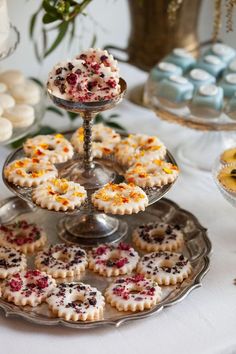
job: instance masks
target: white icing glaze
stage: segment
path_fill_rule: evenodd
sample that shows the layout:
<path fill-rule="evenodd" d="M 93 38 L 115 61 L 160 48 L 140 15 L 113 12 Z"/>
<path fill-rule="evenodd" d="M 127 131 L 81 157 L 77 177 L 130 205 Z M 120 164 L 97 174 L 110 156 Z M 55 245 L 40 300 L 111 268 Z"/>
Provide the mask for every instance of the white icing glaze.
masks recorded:
<path fill-rule="evenodd" d="M 225 81 L 233 85 L 236 85 L 236 74 L 227 74 L 225 77 Z"/>
<path fill-rule="evenodd" d="M 232 48 L 224 44 L 218 43 L 217 43 L 212 46 L 212 51 L 216 54 L 220 56 L 223 56 L 229 54 L 227 53 L 231 53 L 232 49 Z"/>
<path fill-rule="evenodd" d="M 195 80 L 200 81 L 204 81 L 209 79 L 210 75 L 205 71 L 201 69 L 194 69 L 190 71 L 190 77 Z"/>
<path fill-rule="evenodd" d="M 91 320 L 98 319 L 99 315 L 101 315 L 105 304 L 104 298 L 101 293 L 96 288 L 84 283 L 63 283 L 57 285 L 57 286 L 50 296 L 46 300 L 51 310 L 60 317 L 62 317 L 68 320 Z"/>
<path fill-rule="evenodd" d="M 11 247 L 7 247 L 2 245 L 1 247 L 0 245 L 0 278 L 3 279 L 10 275 L 12 275 L 26 268 L 26 259 L 25 255 Z"/>
<path fill-rule="evenodd" d="M 178 67 L 174 64 L 166 62 L 161 62 L 158 64 L 158 68 L 163 71 L 170 72 L 174 72 L 176 71 Z"/>
<path fill-rule="evenodd" d="M 219 65 L 221 63 L 221 59 L 220 61 L 219 57 L 212 55 L 207 55 L 204 57 L 204 61 L 210 64 L 215 65 Z"/>
<path fill-rule="evenodd" d="M 188 58 L 193 58 L 192 56 L 186 49 L 182 48 L 175 48 L 173 51 L 174 55 L 179 56 L 177 57 Z"/>
<path fill-rule="evenodd" d="M 172 75 L 169 79 L 174 82 L 181 85 L 186 85 L 188 82 L 187 78 L 186 78 L 182 76 Z"/>
<path fill-rule="evenodd" d="M 199 91 L 200 94 L 204 96 L 216 96 L 218 92 L 218 87 L 215 85 L 211 84 L 208 84 L 200 86 Z"/>

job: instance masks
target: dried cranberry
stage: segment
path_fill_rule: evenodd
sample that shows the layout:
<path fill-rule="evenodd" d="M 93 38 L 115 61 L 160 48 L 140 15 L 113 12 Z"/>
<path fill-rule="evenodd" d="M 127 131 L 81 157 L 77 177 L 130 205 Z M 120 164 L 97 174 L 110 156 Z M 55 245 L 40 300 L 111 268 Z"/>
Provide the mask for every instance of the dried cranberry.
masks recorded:
<path fill-rule="evenodd" d="M 78 75 L 81 75 L 82 72 L 81 69 L 78 69 L 74 72 Z"/>
<path fill-rule="evenodd" d="M 9 285 L 11 289 L 11 291 L 19 291 L 22 287 L 22 282 L 21 280 L 19 281 L 12 279 L 9 283 Z"/>
<path fill-rule="evenodd" d="M 92 63 L 91 66 L 93 70 L 98 71 L 100 69 L 100 65 L 97 63 Z"/>
<path fill-rule="evenodd" d="M 100 58 L 101 61 L 105 61 L 109 58 L 105 55 L 102 55 Z"/>
<path fill-rule="evenodd" d="M 89 298 L 89 300 L 88 300 L 90 305 L 95 306 L 97 302 L 96 298 Z"/>
<path fill-rule="evenodd" d="M 130 245 L 127 244 L 123 242 L 120 242 L 119 247 L 118 245 L 118 249 L 126 251 L 129 251 L 130 249 Z"/>
<path fill-rule="evenodd" d="M 116 264 L 115 262 L 117 268 L 121 268 L 122 267 L 126 264 L 128 263 L 128 259 L 126 258 L 122 258 L 124 259 L 121 259 L 117 261 L 116 260 Z"/>
<path fill-rule="evenodd" d="M 115 88 L 116 86 L 116 82 L 115 81 L 110 79 L 110 80 L 107 81 L 108 86 L 112 88 Z"/>
<path fill-rule="evenodd" d="M 66 81 L 71 85 L 75 85 L 77 82 L 77 74 L 73 73 L 69 74 L 68 74 L 66 78 Z"/>
<path fill-rule="evenodd" d="M 101 246 L 97 248 L 96 251 L 96 255 L 101 255 L 105 253 L 107 248 L 106 246 Z"/>
<path fill-rule="evenodd" d="M 36 285 L 40 288 L 42 289 L 47 287 L 48 285 L 48 278 L 46 277 L 42 278 L 41 278 L 37 280 Z"/>
<path fill-rule="evenodd" d="M 81 54 L 79 58 L 83 60 L 85 60 L 87 57 L 87 55 L 85 54 Z"/>

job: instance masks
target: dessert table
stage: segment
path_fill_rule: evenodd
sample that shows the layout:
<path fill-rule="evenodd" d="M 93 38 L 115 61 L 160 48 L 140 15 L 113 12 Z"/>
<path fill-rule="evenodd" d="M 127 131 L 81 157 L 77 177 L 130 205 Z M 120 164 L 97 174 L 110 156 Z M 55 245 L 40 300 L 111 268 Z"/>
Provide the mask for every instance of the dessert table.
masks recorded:
<path fill-rule="evenodd" d="M 236 226 L 235 209 L 222 197 L 215 184 L 211 174 L 204 172 L 180 164 L 181 174 L 176 184 L 167 197 L 194 214 L 203 226 L 207 228 L 213 247 L 210 270 L 203 280 L 202 287 L 193 292 L 182 302 L 148 318 L 126 324 L 118 328 L 108 327 L 83 331 L 70 328 L 43 326 L 34 325 L 17 318 L 6 318 L 1 312 L 0 321 L 0 339 L 2 351 L 6 354 L 25 353 L 30 352 L 35 353 L 90 353 L 94 352 L 106 354 L 135 353 L 192 353 L 223 354 L 236 353 L 236 339 L 235 335 L 236 321 L 236 286 L 232 283 L 236 275 L 236 249 L 235 230 Z M 130 132 L 139 132 L 158 135 L 167 145 L 171 153 L 175 156 L 176 147 L 182 142 L 186 142 L 194 134 L 198 133 L 179 126 L 169 124 L 156 118 L 155 114 L 147 109 L 136 106 L 125 99 L 114 111 L 120 115 L 119 122 Z M 126 80 L 129 88 L 146 80 L 146 74 L 130 66 L 123 64 L 121 68 L 121 74 Z M 68 121 L 49 112 L 44 119 L 44 123 L 57 126 L 61 130 L 68 128 Z M 5 147 L 0 147 L 0 166 L 2 167 L 5 159 L 9 153 L 9 149 Z M 8 197 L 10 193 L 0 180 L 0 199 Z"/>

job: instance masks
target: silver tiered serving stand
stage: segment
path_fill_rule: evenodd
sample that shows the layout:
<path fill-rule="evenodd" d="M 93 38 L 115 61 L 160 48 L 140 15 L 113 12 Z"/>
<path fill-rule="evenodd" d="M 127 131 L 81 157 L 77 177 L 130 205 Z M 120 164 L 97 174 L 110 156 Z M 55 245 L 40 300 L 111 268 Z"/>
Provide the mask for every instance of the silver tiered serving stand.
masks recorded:
<path fill-rule="evenodd" d="M 189 259 L 193 270 L 191 275 L 180 284 L 164 287 L 162 301 L 149 310 L 134 313 L 117 311 L 108 304 L 105 305 L 104 316 L 100 321 L 66 321 L 60 318 L 55 318 L 51 316 L 45 303 L 33 308 L 29 306 L 19 307 L 0 298 L 0 306 L 4 311 L 6 315 L 18 316 L 31 322 L 43 325 L 59 325 L 76 328 L 93 328 L 108 325 L 113 325 L 117 327 L 128 321 L 145 318 L 161 311 L 166 307 L 173 305 L 183 300 L 192 290 L 201 286 L 202 279 L 209 269 L 209 255 L 211 251 L 211 244 L 208 238 L 206 230 L 193 215 L 169 200 L 165 199 L 160 200 L 171 187 L 173 183 L 160 188 L 146 189 L 149 200 L 149 207 L 143 212 L 132 215 L 116 216 L 106 215 L 92 207 L 91 194 L 97 189 L 110 181 L 119 182 L 123 180 L 123 168 L 117 164 L 113 158 L 93 160 L 91 148 L 92 142 L 92 132 L 93 118 L 97 113 L 111 108 L 118 104 L 123 97 L 126 90 L 126 82 L 120 78 L 121 93 L 116 98 L 103 102 L 83 103 L 66 101 L 54 96 L 48 88 L 49 94 L 54 103 L 58 106 L 69 111 L 80 113 L 83 119 L 84 137 L 84 152 L 83 157 L 75 155 L 72 160 L 62 164 L 58 164 L 59 177 L 66 177 L 71 180 L 81 183 L 88 191 L 88 202 L 77 210 L 69 212 L 50 212 L 37 207 L 32 203 L 31 196 L 32 189 L 18 187 L 8 182 L 3 175 L 3 179 L 7 187 L 17 196 L 6 200 L 0 203 L 0 223 L 7 223 L 20 217 L 26 218 L 34 222 L 41 220 L 50 241 L 53 244 L 58 242 L 57 234 L 63 241 L 81 244 L 86 249 L 93 245 L 106 242 L 115 242 L 125 237 L 126 242 L 132 243 L 132 231 L 140 224 L 159 221 L 181 225 L 184 233 L 185 241 L 182 251 Z M 94 286 L 103 292 L 109 284 L 111 279 L 99 275 L 87 269 L 78 279 L 72 281 L 83 281 Z M 19 148 L 9 155 L 5 163 L 4 167 L 11 162 L 24 156 L 23 149 Z M 166 161 L 177 164 L 171 154 L 167 151 Z M 28 257 L 29 264 L 33 263 L 32 257 Z M 69 138 L 72 132 L 68 132 L 65 136 Z"/>

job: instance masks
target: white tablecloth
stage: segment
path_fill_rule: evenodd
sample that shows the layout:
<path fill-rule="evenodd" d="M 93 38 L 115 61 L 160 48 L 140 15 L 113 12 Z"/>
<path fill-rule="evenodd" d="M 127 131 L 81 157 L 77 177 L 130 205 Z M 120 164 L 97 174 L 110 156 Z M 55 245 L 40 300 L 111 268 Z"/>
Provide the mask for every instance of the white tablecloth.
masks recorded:
<path fill-rule="evenodd" d="M 213 246 L 213 252 L 210 271 L 203 280 L 203 286 L 190 294 L 184 301 L 163 311 L 159 314 L 146 319 L 126 324 L 118 328 L 110 327 L 94 330 L 77 330 L 59 327 L 44 327 L 31 324 L 15 318 L 5 318 L 1 312 L 0 319 L 0 354 L 42 353 L 73 354 L 84 353 L 120 354 L 133 353 L 138 354 L 149 353 L 214 354 L 225 354 L 236 353 L 236 288 L 233 284 L 233 280 L 236 276 L 236 210 L 224 200 L 215 185 L 211 175 L 181 165 L 181 176 L 173 189 L 169 192 L 168 197 L 195 215 L 203 226 L 207 227 Z M 134 105 L 125 100 L 115 111 L 121 114 L 120 122 L 129 130 L 133 132 L 139 132 L 159 135 L 164 141 L 175 156 L 176 147 L 183 141 L 190 138 L 195 133 L 187 129 L 168 124 L 157 119 L 152 112 Z M 130 87 L 145 80 L 146 75 L 131 67 L 124 65 L 121 70 Z M 44 123 L 55 124 L 63 129 L 69 123 L 64 119 L 48 114 Z M 0 181 L 0 199 L 5 198 L 11 194 Z M 5 158 L 9 152 L 6 148 L 0 148 L 0 158 L 1 168 Z"/>

